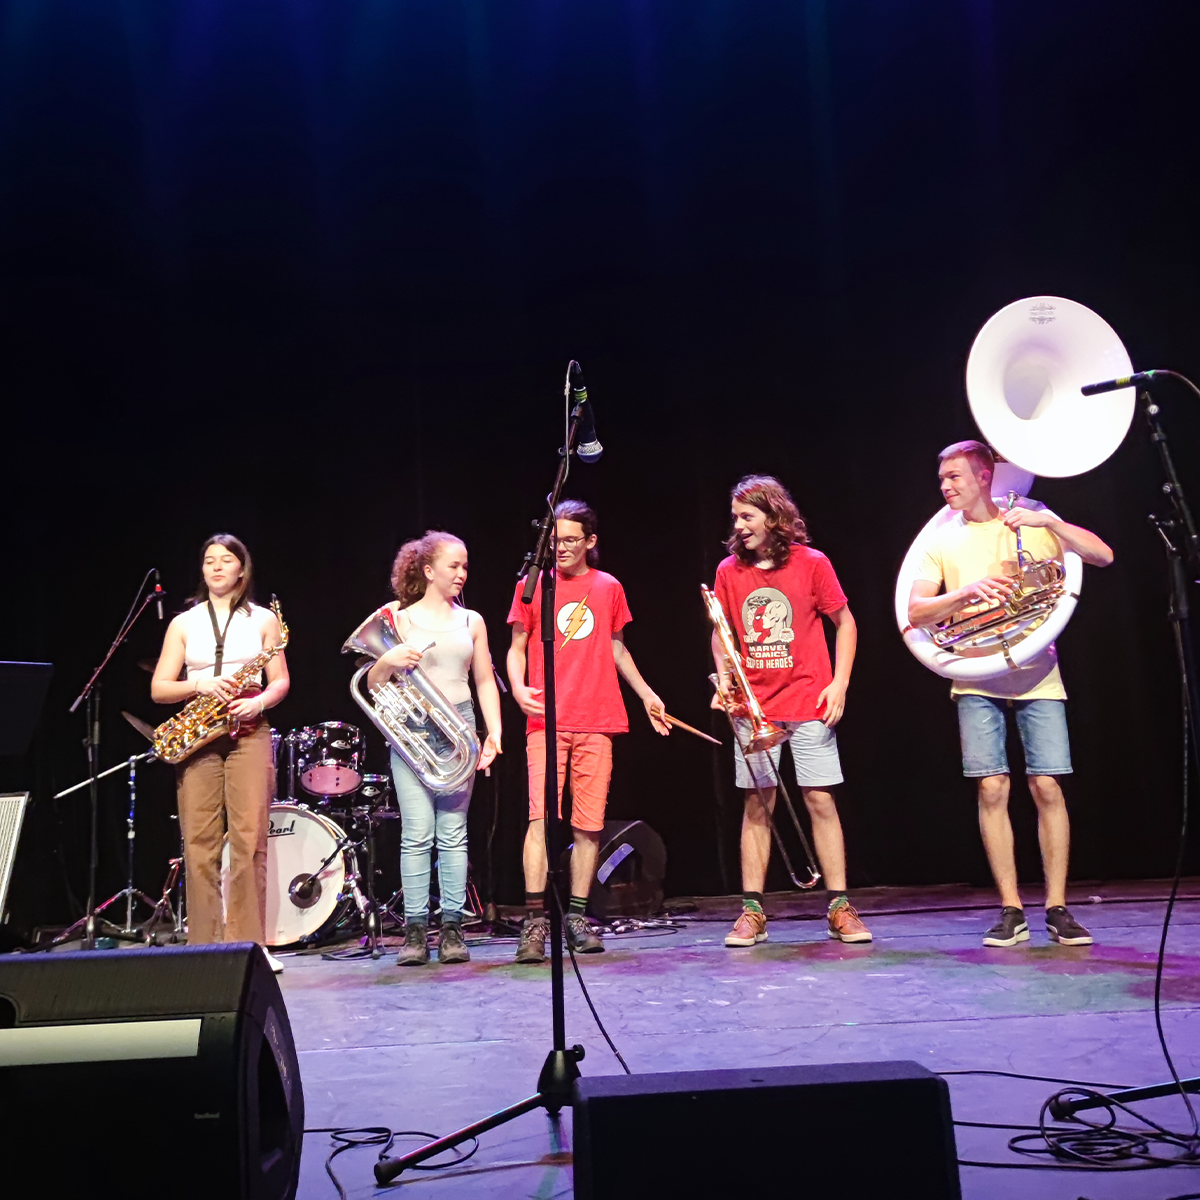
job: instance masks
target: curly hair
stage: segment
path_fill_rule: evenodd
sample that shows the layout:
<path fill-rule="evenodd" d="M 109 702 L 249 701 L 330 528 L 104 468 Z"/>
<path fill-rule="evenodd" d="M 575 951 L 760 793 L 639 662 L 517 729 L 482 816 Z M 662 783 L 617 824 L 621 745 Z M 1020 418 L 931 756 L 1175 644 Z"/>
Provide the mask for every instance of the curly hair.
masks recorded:
<path fill-rule="evenodd" d="M 763 475 L 751 475 L 744 477 L 731 491 L 731 501 L 750 505 L 759 509 L 766 515 L 767 544 L 761 552 L 750 552 L 734 530 L 725 543 L 727 549 L 741 561 L 752 565 L 764 556 L 777 568 L 787 563 L 793 544 L 807 545 L 809 540 L 805 523 L 787 489 L 775 477 Z"/>
<path fill-rule="evenodd" d="M 197 589 L 190 599 L 195 603 L 205 602 L 209 597 L 208 587 L 203 580 L 203 564 L 209 549 L 214 545 L 219 545 L 229 550 L 238 560 L 242 568 L 242 576 L 238 587 L 231 596 L 230 611 L 236 611 L 239 607 L 249 612 L 253 597 L 253 573 L 251 557 L 246 547 L 238 537 L 228 533 L 216 533 L 205 540 L 200 555 L 201 581 Z"/>
<path fill-rule="evenodd" d="M 432 565 L 443 545 L 449 543 L 464 545 L 461 538 L 443 530 L 427 530 L 423 537 L 404 543 L 400 548 L 393 563 L 390 580 L 394 594 L 401 608 L 405 608 L 421 599 L 425 593 L 427 585 L 424 568 Z"/>
<path fill-rule="evenodd" d="M 560 502 L 555 509 L 555 519 L 573 521 L 580 525 L 586 538 L 598 533 L 598 520 L 594 511 L 583 501 L 568 499 Z M 587 551 L 586 562 L 589 567 L 597 569 L 599 562 L 598 547 L 594 546 Z"/>

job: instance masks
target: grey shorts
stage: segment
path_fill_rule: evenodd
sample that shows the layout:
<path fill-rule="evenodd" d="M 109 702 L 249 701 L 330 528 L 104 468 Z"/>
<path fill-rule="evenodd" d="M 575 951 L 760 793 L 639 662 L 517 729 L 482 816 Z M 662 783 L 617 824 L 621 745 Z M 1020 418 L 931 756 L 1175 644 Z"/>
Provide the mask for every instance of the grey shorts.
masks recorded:
<path fill-rule="evenodd" d="M 793 764 L 798 783 L 803 787 L 828 787 L 843 782 L 835 731 L 818 719 L 804 722 L 774 722 L 788 732 Z M 782 743 L 769 751 L 751 754 L 748 762 L 739 745 L 735 743 L 735 782 L 738 787 L 744 788 L 776 786 L 776 777 L 767 758 L 769 754 L 777 769 L 781 757 Z M 749 721 L 738 720 L 739 738 L 744 739 L 749 736 Z"/>

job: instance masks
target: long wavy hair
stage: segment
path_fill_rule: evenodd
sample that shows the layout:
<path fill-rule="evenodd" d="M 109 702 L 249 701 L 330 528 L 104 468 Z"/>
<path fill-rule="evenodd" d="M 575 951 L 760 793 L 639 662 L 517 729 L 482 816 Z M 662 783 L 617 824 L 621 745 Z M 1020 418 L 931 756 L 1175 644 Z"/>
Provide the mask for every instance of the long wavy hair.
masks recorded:
<path fill-rule="evenodd" d="M 789 492 L 775 477 L 764 475 L 751 475 L 744 477 L 731 491 L 731 501 L 751 505 L 762 511 L 766 516 L 767 544 L 761 552 L 750 552 L 734 530 L 725 543 L 727 549 L 741 561 L 751 566 L 764 556 L 777 568 L 787 563 L 793 544 L 807 545 L 809 540 L 805 523 Z"/>
<path fill-rule="evenodd" d="M 242 569 L 242 575 L 238 589 L 231 596 L 230 613 L 241 607 L 248 613 L 253 596 L 253 571 L 251 557 L 243 542 L 234 535 L 227 533 L 216 533 L 205 540 L 200 554 L 201 582 L 190 599 L 194 603 L 201 603 L 208 599 L 208 588 L 203 579 L 203 563 L 209 549 L 216 544 L 229 550 L 238 559 Z"/>
<path fill-rule="evenodd" d="M 394 594 L 402 609 L 419 601 L 425 593 L 428 584 L 423 569 L 433 564 L 442 546 L 449 543 L 465 545 L 461 538 L 446 531 L 429 530 L 420 538 L 404 543 L 398 551 L 391 570 L 391 584 Z"/>
<path fill-rule="evenodd" d="M 598 518 L 589 505 L 579 500 L 568 499 L 560 502 L 555 509 L 555 520 L 566 520 L 575 522 L 581 525 L 586 538 L 598 533 Z M 599 553 L 597 545 L 586 552 L 586 562 L 589 568 L 597 568 L 599 563 Z"/>

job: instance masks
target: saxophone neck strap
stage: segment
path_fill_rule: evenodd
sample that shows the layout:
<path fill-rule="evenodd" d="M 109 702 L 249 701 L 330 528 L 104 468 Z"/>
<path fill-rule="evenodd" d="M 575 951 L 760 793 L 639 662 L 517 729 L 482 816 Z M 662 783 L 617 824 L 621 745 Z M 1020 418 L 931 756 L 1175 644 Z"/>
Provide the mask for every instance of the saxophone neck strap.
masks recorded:
<path fill-rule="evenodd" d="M 236 612 L 236 607 L 231 606 L 223 631 L 219 626 L 214 606 L 210 598 L 207 602 L 207 607 L 213 631 L 215 644 L 214 667 L 214 676 L 220 676 L 222 672 L 222 666 L 225 642 L 229 627 Z"/>

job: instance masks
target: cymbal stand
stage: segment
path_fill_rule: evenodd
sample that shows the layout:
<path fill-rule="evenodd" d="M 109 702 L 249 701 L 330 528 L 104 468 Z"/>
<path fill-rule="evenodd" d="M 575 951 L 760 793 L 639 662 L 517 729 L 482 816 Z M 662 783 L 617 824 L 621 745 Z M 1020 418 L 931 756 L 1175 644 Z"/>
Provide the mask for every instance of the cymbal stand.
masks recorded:
<path fill-rule="evenodd" d="M 141 615 L 151 603 L 160 602 L 166 595 L 158 586 L 147 592 L 150 580 L 156 569 L 151 567 L 141 582 L 137 595 L 113 642 L 79 695 L 68 709 L 73 714 L 86 701 L 86 728 L 84 744 L 88 762 L 89 778 L 86 782 L 90 792 L 90 835 L 87 909 L 82 922 L 84 931 L 83 948 L 95 949 L 96 925 L 96 879 L 98 864 L 98 809 L 99 749 L 101 732 L 100 713 L 100 677 L 118 648 L 125 640 Z"/>
<path fill-rule="evenodd" d="M 134 886 L 134 863 L 136 832 L 136 769 L 139 761 L 156 762 L 158 757 L 151 751 L 147 751 L 56 794 L 53 799 L 60 799 L 84 788 L 94 788 L 98 780 L 126 769 L 128 773 L 129 807 L 126 818 L 128 854 L 127 886 L 97 906 L 89 906 L 90 911 L 54 939 L 50 945 L 57 945 L 70 940 L 82 931 L 90 929 L 94 944 L 97 917 L 121 899 L 126 901 L 125 925 L 121 926 L 104 920 L 105 935 L 130 940 L 141 940 L 141 929 L 133 925 L 133 907 L 135 898 L 157 912 L 155 901 Z"/>

